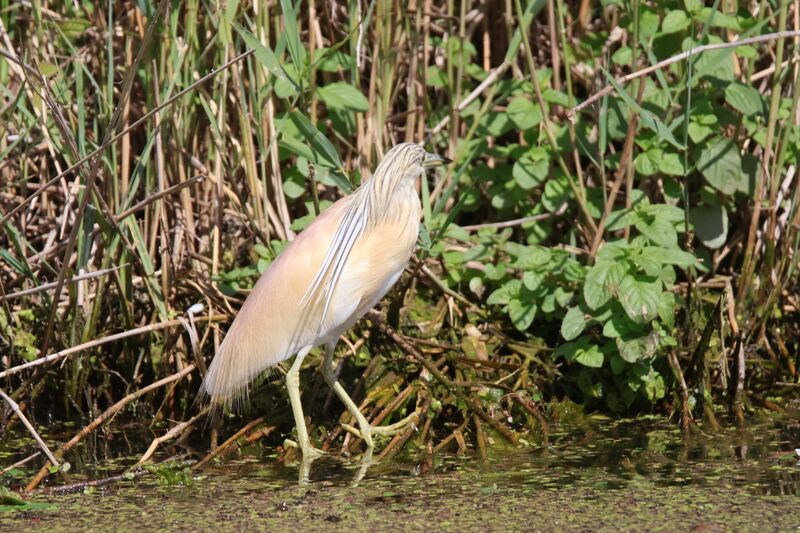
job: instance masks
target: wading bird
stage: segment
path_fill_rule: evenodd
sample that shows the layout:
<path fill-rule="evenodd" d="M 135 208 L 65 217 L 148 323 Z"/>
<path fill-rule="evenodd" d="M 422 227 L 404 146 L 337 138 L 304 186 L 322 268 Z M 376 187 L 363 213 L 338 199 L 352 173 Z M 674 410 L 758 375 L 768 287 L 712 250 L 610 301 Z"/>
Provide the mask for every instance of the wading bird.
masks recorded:
<path fill-rule="evenodd" d="M 286 384 L 296 425 L 298 440 L 305 462 L 323 453 L 311 446 L 300 402 L 299 373 L 303 360 L 314 346 L 324 345 L 326 350 L 322 371 L 324 378 L 358 423 L 358 434 L 366 442 L 368 458 L 373 449 L 372 435 L 394 434 L 411 420 L 406 419 L 389 426 L 372 427 L 336 378 L 333 362 L 334 350 L 339 337 L 380 300 L 400 277 L 414 250 L 420 224 L 421 208 L 415 185 L 417 178 L 427 169 L 449 163 L 448 159 L 427 152 L 417 144 L 405 143 L 393 147 L 381 161 L 371 179 L 366 180 L 354 193 L 337 201 L 291 242 L 262 275 L 234 320 L 207 372 L 201 389 L 218 405 L 247 399 L 248 384 L 261 373 L 296 354 L 296 358 L 286 376 Z"/>

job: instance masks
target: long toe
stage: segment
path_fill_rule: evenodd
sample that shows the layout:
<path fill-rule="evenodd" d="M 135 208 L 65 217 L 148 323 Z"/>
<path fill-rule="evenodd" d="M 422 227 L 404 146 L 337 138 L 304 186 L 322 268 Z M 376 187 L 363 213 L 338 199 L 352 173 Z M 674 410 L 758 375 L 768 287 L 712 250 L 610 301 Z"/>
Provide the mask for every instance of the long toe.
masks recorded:
<path fill-rule="evenodd" d="M 310 460 L 312 461 L 321 457 L 327 453 L 321 450 L 309 445 L 302 450 L 304 460 Z"/>
<path fill-rule="evenodd" d="M 415 412 L 405 418 L 395 423 L 384 426 L 370 426 L 371 433 L 375 435 L 386 436 L 392 436 L 405 431 L 409 425 L 416 426 L 419 420 L 418 414 Z"/>

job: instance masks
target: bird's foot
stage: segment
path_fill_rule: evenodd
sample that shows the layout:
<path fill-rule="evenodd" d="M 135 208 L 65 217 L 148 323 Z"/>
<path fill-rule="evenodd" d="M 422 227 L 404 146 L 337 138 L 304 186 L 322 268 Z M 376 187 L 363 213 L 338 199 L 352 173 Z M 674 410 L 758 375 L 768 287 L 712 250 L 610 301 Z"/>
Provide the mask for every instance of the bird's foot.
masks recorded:
<path fill-rule="evenodd" d="M 325 451 L 316 448 L 310 445 L 310 443 L 298 443 L 289 439 L 284 439 L 284 448 L 293 448 L 301 450 L 304 461 L 313 461 L 327 454 Z"/>
<path fill-rule="evenodd" d="M 344 429 L 355 436 L 364 440 L 370 450 L 373 448 L 372 435 L 385 436 L 393 436 L 402 432 L 410 425 L 415 426 L 419 419 L 419 415 L 415 412 L 405 418 L 395 423 L 384 426 L 374 426 L 367 423 L 361 424 L 359 428 L 343 423 L 341 424 Z"/>

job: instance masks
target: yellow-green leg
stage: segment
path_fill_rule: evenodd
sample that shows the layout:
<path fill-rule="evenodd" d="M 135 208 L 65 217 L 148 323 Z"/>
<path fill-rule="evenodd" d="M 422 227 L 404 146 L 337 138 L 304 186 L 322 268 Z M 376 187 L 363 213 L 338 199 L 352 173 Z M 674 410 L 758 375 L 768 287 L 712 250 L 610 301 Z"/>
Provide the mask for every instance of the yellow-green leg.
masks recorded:
<path fill-rule="evenodd" d="M 371 456 L 374 446 L 372 435 L 390 436 L 398 433 L 417 419 L 417 414 L 413 413 L 397 423 L 385 426 L 371 426 L 342 386 L 336 379 L 333 359 L 335 343 L 327 344 L 322 370 L 323 375 L 326 381 L 358 423 L 358 429 L 346 424 L 341 424 L 345 429 L 364 440 L 367 447 L 367 456 Z"/>
<path fill-rule="evenodd" d="M 296 356 L 295 360 L 286 375 L 286 384 L 295 421 L 299 444 L 302 451 L 304 461 L 309 461 L 317 458 L 325 453 L 311 446 L 304 418 L 300 396 L 299 379 L 299 373 L 304 359 L 312 347 L 309 346 L 302 349 Z"/>

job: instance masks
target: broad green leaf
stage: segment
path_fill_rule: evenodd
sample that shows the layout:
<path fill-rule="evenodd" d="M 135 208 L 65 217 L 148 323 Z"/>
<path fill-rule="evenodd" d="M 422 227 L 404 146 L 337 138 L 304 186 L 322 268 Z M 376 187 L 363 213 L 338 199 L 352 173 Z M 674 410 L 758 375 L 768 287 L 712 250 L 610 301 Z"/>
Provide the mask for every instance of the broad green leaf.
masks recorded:
<path fill-rule="evenodd" d="M 678 245 L 677 236 L 677 232 L 673 224 L 664 218 L 655 217 L 650 223 L 640 218 L 635 222 L 635 227 L 652 242 L 660 245 L 666 248 L 676 248 Z"/>
<path fill-rule="evenodd" d="M 679 154 L 670 152 L 662 153 L 662 157 L 658 164 L 659 171 L 664 174 L 675 176 L 686 176 L 686 169 L 684 165 L 683 158 Z"/>
<path fill-rule="evenodd" d="M 515 180 L 520 187 L 526 190 L 532 189 L 541 184 L 547 176 L 549 165 L 548 161 L 544 159 L 534 161 L 528 157 L 522 157 L 515 162 L 512 170 L 512 174 Z"/>
<path fill-rule="evenodd" d="M 612 295 L 616 293 L 620 283 L 625 275 L 627 270 L 625 264 L 621 262 L 611 261 L 599 261 L 588 270 L 583 288 L 583 294 L 586 302 L 590 309 L 595 310 L 601 307 L 611 299 Z"/>
<path fill-rule="evenodd" d="M 734 52 L 734 47 L 729 49 L 713 50 L 704 52 L 697 57 L 693 77 L 696 82 L 705 77 L 711 77 L 719 79 L 717 80 L 729 81 L 733 80 L 734 74 L 734 70 L 732 56 Z M 688 37 L 682 42 L 682 50 L 686 51 L 699 45 L 692 39 Z M 723 42 L 722 39 L 714 35 L 709 35 L 708 40 L 708 44 L 719 44 Z"/>
<path fill-rule="evenodd" d="M 735 109 L 748 116 L 754 115 L 759 116 L 763 113 L 764 107 L 761 94 L 754 88 L 737 81 L 734 81 L 725 88 L 725 101 Z"/>
<path fill-rule="evenodd" d="M 630 363 L 634 363 L 646 359 L 651 359 L 655 354 L 658 347 L 659 335 L 654 331 L 650 331 L 650 333 L 633 338 L 616 338 L 615 341 L 621 357 L 626 361 Z"/>
<path fill-rule="evenodd" d="M 638 173 L 644 176 L 649 176 L 655 174 L 659 171 L 659 166 L 661 162 L 663 153 L 659 148 L 652 148 L 644 152 L 639 153 L 635 158 L 634 163 L 637 173 Z"/>
<path fill-rule="evenodd" d="M 531 302 L 525 302 L 518 300 L 512 300 L 508 306 L 508 312 L 514 326 L 520 331 L 524 331 L 529 328 L 537 312 L 537 305 Z"/>
<path fill-rule="evenodd" d="M 577 351 L 575 355 L 575 360 L 582 365 L 593 368 L 601 368 L 604 360 L 604 356 L 600 349 L 597 345 L 592 345 L 587 348 Z"/>
<path fill-rule="evenodd" d="M 609 82 L 628 106 L 638 114 L 643 124 L 653 131 L 660 138 L 668 142 L 680 150 L 685 150 L 684 146 L 676 140 L 671 131 L 663 122 L 654 115 L 640 106 L 622 87 L 610 73 L 603 69 Z"/>
<path fill-rule="evenodd" d="M 556 212 L 561 206 L 570 197 L 571 193 L 565 179 L 561 178 L 554 178 L 547 181 L 542 198 L 542 203 L 549 212 Z"/>
<path fill-rule="evenodd" d="M 522 281 L 514 279 L 506 283 L 491 293 L 487 300 L 487 304 L 494 305 L 506 305 L 510 303 L 512 299 L 518 298 L 522 287 Z"/>
<path fill-rule="evenodd" d="M 665 291 L 661 293 L 659 300 L 658 311 L 659 318 L 668 328 L 674 328 L 675 320 L 676 297 L 674 293 L 670 291 Z"/>
<path fill-rule="evenodd" d="M 576 339 L 584 331 L 586 324 L 586 320 L 585 315 L 578 305 L 569 309 L 564 317 L 561 326 L 561 333 L 564 339 L 568 341 Z"/>
<path fill-rule="evenodd" d="M 522 280 L 524 287 L 530 291 L 534 291 L 538 289 L 544 279 L 544 277 L 541 273 L 531 270 L 524 272 Z"/>
<path fill-rule="evenodd" d="M 727 138 L 717 137 L 706 143 L 701 152 L 697 167 L 712 187 L 729 196 L 736 192 L 742 182 L 748 179 L 742 167 L 742 159 L 737 146 Z"/>
<path fill-rule="evenodd" d="M 668 34 L 675 33 L 686 29 L 690 23 L 690 19 L 683 10 L 671 10 L 666 15 L 662 23 L 662 34 Z"/>
<path fill-rule="evenodd" d="M 367 112 L 369 106 L 367 98 L 355 87 L 347 83 L 341 82 L 335 82 L 318 88 L 317 91 L 321 99 L 327 107 L 334 109 L 339 109 L 360 112 Z"/>
<path fill-rule="evenodd" d="M 683 4 L 687 11 L 691 14 L 699 14 L 703 8 L 704 4 L 702 0 L 683 0 Z"/>
<path fill-rule="evenodd" d="M 295 199 L 301 197 L 305 192 L 305 188 L 301 185 L 291 179 L 288 179 L 283 182 L 283 190 L 285 195 L 291 199 Z"/>
<path fill-rule="evenodd" d="M 683 222 L 685 218 L 684 210 L 679 207 L 667 204 L 654 204 L 640 208 L 642 211 L 657 218 L 661 218 L 670 222 Z"/>
<path fill-rule="evenodd" d="M 631 48 L 627 46 L 623 46 L 618 49 L 612 56 L 612 60 L 615 64 L 625 66 L 630 65 L 632 58 L 632 52 Z"/>
<path fill-rule="evenodd" d="M 629 275 L 624 276 L 619 286 L 619 300 L 629 317 L 634 321 L 638 323 L 645 323 L 656 318 L 661 291 L 661 285 L 659 281 L 651 281 L 651 278 L 638 275 Z"/>
<path fill-rule="evenodd" d="M 543 117 L 540 107 L 532 103 L 529 99 L 522 97 L 516 97 L 511 101 L 507 107 L 507 112 L 512 122 L 521 130 L 527 130 L 536 126 L 542 121 Z"/>
<path fill-rule="evenodd" d="M 713 9 L 709 7 L 704 7 L 698 15 L 697 19 L 705 23 L 709 22 L 711 27 L 723 28 L 737 32 L 740 32 L 742 29 L 736 17 L 723 13 L 718 10 Z"/>
<path fill-rule="evenodd" d="M 726 208 L 720 205 L 714 206 L 698 206 L 690 210 L 690 219 L 695 230 L 697 236 L 706 247 L 713 249 L 718 249 L 727 241 L 728 231 L 728 216 Z"/>
<path fill-rule="evenodd" d="M 644 272 L 647 276 L 656 277 L 661 273 L 664 252 L 669 252 L 671 249 L 659 247 L 645 247 L 636 249 L 638 253 L 631 254 L 630 258 L 636 267 L 638 272 Z M 656 250 L 659 252 L 654 255 L 651 250 Z"/>
<path fill-rule="evenodd" d="M 549 249 L 541 246 L 528 246 L 513 242 L 506 242 L 502 249 L 517 259 L 513 263 L 514 268 L 525 270 L 535 269 L 544 265 L 550 262 L 552 258 L 552 254 Z"/>
<path fill-rule="evenodd" d="M 609 320 L 605 322 L 603 329 L 603 336 L 610 338 L 626 337 L 641 331 L 641 327 L 627 317 L 627 315 L 622 314 L 614 314 Z"/>
<path fill-rule="evenodd" d="M 604 355 L 598 346 L 587 336 L 583 336 L 576 340 L 560 345 L 554 352 L 554 357 L 562 357 L 569 361 L 575 361 L 587 367 L 598 368 L 602 367 L 604 359 Z"/>
<path fill-rule="evenodd" d="M 645 385 L 644 389 L 647 397 L 651 402 L 653 402 L 664 397 L 666 393 L 666 386 L 663 377 L 651 367 L 649 378 L 645 380 Z"/>
<path fill-rule="evenodd" d="M 653 262 L 660 264 L 675 265 L 683 268 L 697 264 L 698 260 L 695 256 L 688 252 L 674 248 L 666 248 L 654 246 L 646 246 L 641 249 L 641 255 L 646 256 L 651 258 Z"/>
<path fill-rule="evenodd" d="M 657 32 L 659 24 L 659 18 L 658 14 L 648 9 L 642 9 L 639 21 L 639 28 L 640 34 L 643 38 L 648 39 L 654 36 Z"/>
<path fill-rule="evenodd" d="M 612 232 L 626 228 L 635 223 L 638 219 L 637 213 L 631 209 L 619 209 L 611 213 L 608 218 L 608 222 L 606 225 L 607 230 Z"/>
<path fill-rule="evenodd" d="M 711 127 L 697 123 L 693 121 L 688 125 L 688 134 L 693 143 L 700 143 L 704 139 L 713 133 L 714 130 Z"/>

